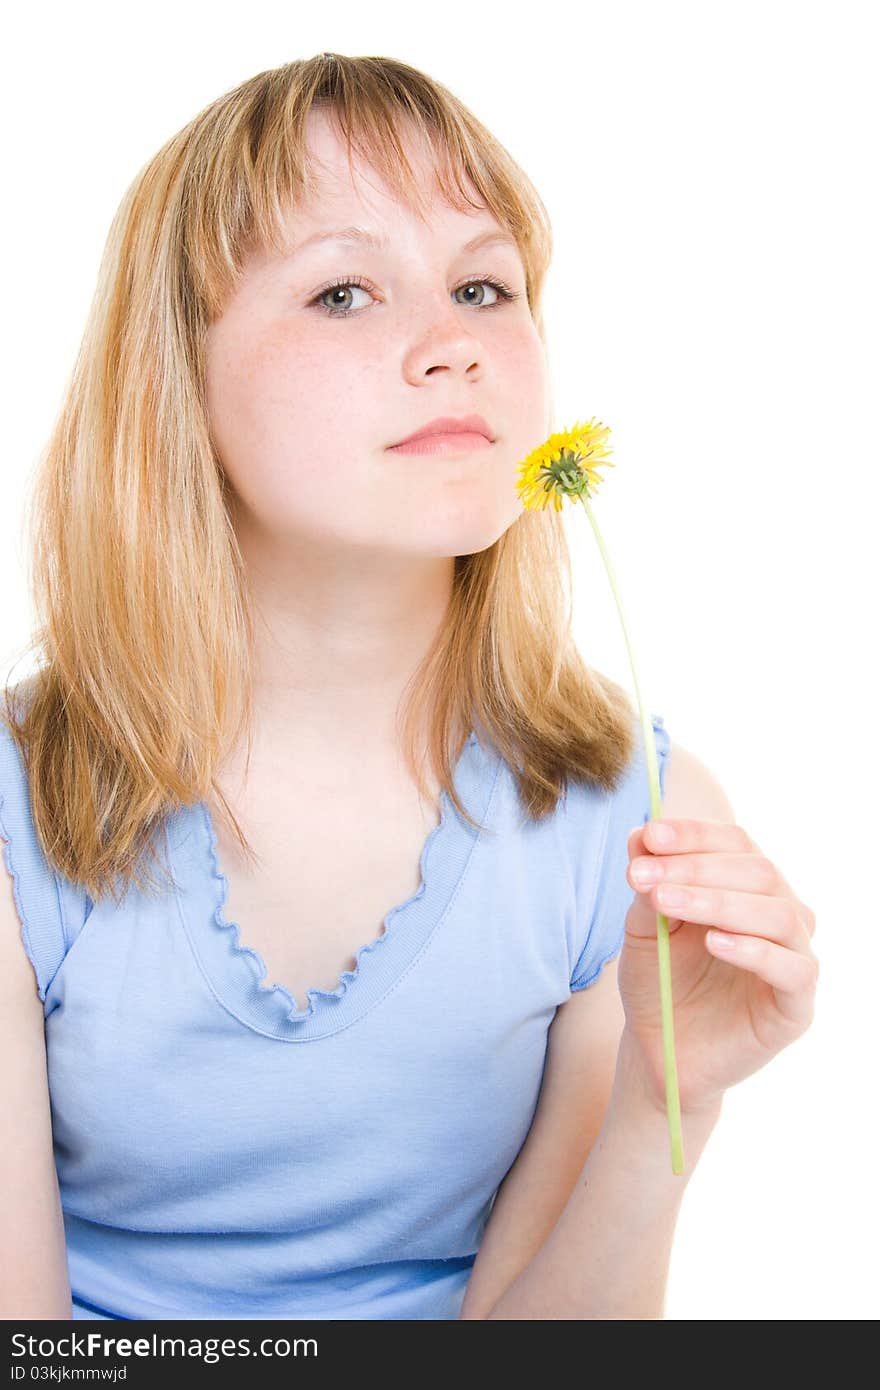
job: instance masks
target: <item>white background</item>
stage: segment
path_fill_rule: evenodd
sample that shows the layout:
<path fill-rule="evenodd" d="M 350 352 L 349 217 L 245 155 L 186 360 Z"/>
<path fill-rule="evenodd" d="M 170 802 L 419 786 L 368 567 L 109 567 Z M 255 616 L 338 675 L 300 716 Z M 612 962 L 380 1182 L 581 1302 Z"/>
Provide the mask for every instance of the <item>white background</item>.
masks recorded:
<path fill-rule="evenodd" d="M 553 221 L 556 247 L 546 300 L 558 429 L 594 415 L 611 427 L 615 464 L 593 506 L 621 586 L 646 704 L 722 781 L 740 822 L 818 915 L 814 948 L 822 964 L 815 1021 L 804 1038 L 726 1096 L 723 1115 L 684 1197 L 670 1269 L 668 1319 L 860 1319 L 877 1317 L 878 910 L 876 661 L 878 405 L 877 6 L 857 3 L 543 3 L 538 7 L 370 4 L 153 4 L 148 6 L 50 5 L 15 13 L 2 92 L 4 139 L 3 505 L 0 509 L 0 653 L 5 681 L 31 630 L 21 523 L 32 471 L 55 416 L 77 350 L 109 224 L 124 190 L 145 161 L 204 105 L 256 72 L 325 50 L 393 56 L 422 68 L 449 87 L 492 129 L 535 182 Z M 635 692 L 612 593 L 584 513 L 570 509 L 578 641 L 588 660 Z"/>

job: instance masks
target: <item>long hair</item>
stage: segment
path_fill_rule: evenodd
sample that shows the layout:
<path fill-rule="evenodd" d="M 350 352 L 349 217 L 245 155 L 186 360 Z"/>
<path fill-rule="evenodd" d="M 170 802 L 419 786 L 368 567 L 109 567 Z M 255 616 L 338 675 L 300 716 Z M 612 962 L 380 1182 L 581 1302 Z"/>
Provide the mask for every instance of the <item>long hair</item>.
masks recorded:
<path fill-rule="evenodd" d="M 313 189 L 306 132 L 309 111 L 323 108 L 340 123 L 350 159 L 353 144 L 407 206 L 424 211 L 399 132 L 404 126 L 431 142 L 439 184 L 452 205 L 473 208 L 470 187 L 515 237 L 525 270 L 528 305 L 547 355 L 540 297 L 553 246 L 549 218 L 533 185 L 500 143 L 449 90 L 414 68 L 391 58 L 324 53 L 257 74 L 204 109 L 152 157 L 127 189 L 112 221 L 83 338 L 59 414 L 39 461 L 29 509 L 30 592 L 38 623 L 29 646 L 38 654 L 37 671 L 7 694 L 6 724 L 26 762 L 34 827 L 49 864 L 97 900 L 134 882 L 143 891 L 162 886 L 145 872 L 147 858 L 160 866 L 153 839 L 169 813 L 215 794 L 247 858 L 256 858 L 214 776 L 230 742 L 245 734 L 250 757 L 254 621 L 245 568 L 230 518 L 228 484 L 210 437 L 204 390 L 204 334 L 227 301 L 252 246 L 283 247 L 289 209 Z M 421 793 L 426 786 L 415 752 L 417 723 L 431 710 L 427 750 L 435 774 L 461 816 L 475 826 L 454 787 L 453 766 L 471 729 L 494 746 L 514 772 L 523 812 L 534 821 L 553 810 L 570 777 L 613 791 L 633 752 L 634 709 L 622 687 L 584 664 L 571 636 L 571 564 L 560 513 L 524 511 L 496 543 L 478 554 L 456 556 L 451 601 L 431 649 L 404 691 L 403 742 Z"/>

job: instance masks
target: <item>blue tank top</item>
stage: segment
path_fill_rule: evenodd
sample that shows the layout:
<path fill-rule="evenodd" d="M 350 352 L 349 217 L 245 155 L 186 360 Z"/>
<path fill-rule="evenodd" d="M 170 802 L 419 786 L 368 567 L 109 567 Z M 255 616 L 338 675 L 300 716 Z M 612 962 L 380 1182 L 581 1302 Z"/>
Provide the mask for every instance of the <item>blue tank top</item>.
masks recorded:
<path fill-rule="evenodd" d="M 23 760 L 5 725 L 0 722 L 0 827 L 23 939 L 43 1004 L 52 1126 L 75 1319 L 456 1319 L 496 1193 L 528 1134 L 539 1096 L 550 1024 L 560 1003 L 592 983 L 623 945 L 624 919 L 635 894 L 626 881 L 628 832 L 651 817 L 641 724 L 632 762 L 613 794 L 573 783 L 541 825 L 529 824 L 519 806 L 515 780 L 498 753 L 471 734 L 454 769 L 456 791 L 484 831 L 471 829 L 441 792 L 441 820 L 423 843 L 418 891 L 388 912 L 385 933 L 362 946 L 335 990 L 310 989 L 302 1009 L 281 983 L 266 984 L 264 962 L 223 914 L 226 889 L 208 806 L 201 801 L 169 817 L 157 847 L 177 886 L 157 896 L 130 889 L 121 904 L 98 902 L 49 867 L 36 839 Z M 670 744 L 661 717 L 652 717 L 662 788 Z"/>

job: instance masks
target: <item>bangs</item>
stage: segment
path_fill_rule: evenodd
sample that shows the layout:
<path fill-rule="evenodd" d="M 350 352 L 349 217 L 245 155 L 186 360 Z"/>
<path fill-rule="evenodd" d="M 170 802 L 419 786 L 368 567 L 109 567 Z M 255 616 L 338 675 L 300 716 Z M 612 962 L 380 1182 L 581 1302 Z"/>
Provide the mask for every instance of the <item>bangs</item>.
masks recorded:
<path fill-rule="evenodd" d="M 458 212 L 486 211 L 513 234 L 528 272 L 549 258 L 544 221 L 506 166 L 506 154 L 469 128 L 468 113 L 433 84 L 413 82 L 412 69 L 400 68 L 408 77 L 394 81 L 395 65 L 383 59 L 374 67 L 369 60 L 337 60 L 331 54 L 300 65 L 299 83 L 287 69 L 256 80 L 250 105 L 237 90 L 237 108 L 218 150 L 217 128 L 222 112 L 210 107 L 211 129 L 205 132 L 205 160 L 189 163 L 190 186 L 183 201 L 187 214 L 184 232 L 192 282 L 209 318 L 217 316 L 240 275 L 244 259 L 257 248 L 282 256 L 290 249 L 290 219 L 297 207 L 319 197 L 321 162 L 309 147 L 308 122 L 312 112 L 325 114 L 346 149 L 349 171 L 354 182 L 353 153 L 384 182 L 398 201 L 426 223 L 438 198 Z M 427 186 L 410 154 L 433 171 Z M 536 239 L 540 243 L 529 257 L 529 244 Z"/>

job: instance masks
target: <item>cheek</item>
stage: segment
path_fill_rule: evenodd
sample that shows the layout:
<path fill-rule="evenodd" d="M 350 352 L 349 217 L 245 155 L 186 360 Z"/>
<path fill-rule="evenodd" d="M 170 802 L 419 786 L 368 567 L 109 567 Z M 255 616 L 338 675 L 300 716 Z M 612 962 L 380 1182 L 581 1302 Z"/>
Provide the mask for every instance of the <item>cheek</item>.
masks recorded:
<path fill-rule="evenodd" d="M 536 334 L 533 341 L 520 342 L 510 356 L 506 378 L 509 388 L 506 394 L 506 406 L 499 421 L 499 428 L 501 452 L 508 471 L 508 485 L 513 490 L 519 475 L 518 466 L 530 453 L 547 439 L 553 428 L 551 415 L 552 407 L 550 380 L 543 347 Z M 517 505 L 522 505 L 515 493 Z"/>
<path fill-rule="evenodd" d="M 517 447 L 521 446 L 523 455 L 545 439 L 549 432 L 550 388 L 548 367 L 544 347 L 534 323 L 530 320 L 498 345 L 495 362 L 499 380 L 503 385 L 503 416 L 498 420 L 499 432 Z"/>
<path fill-rule="evenodd" d="M 267 335 L 247 346 L 230 331 L 225 345 L 218 344 L 206 363 L 207 401 L 212 438 L 230 482 L 244 500 L 266 502 L 288 493 L 292 476 L 300 486 L 308 487 L 310 476 L 318 482 L 328 456 L 335 456 L 351 437 L 351 421 L 357 413 L 356 391 L 340 396 L 339 374 L 325 354 L 317 364 L 306 341 L 293 339 L 290 334 Z"/>
<path fill-rule="evenodd" d="M 314 373 L 309 373 L 308 354 L 293 341 L 267 337 L 249 345 L 240 344 L 217 361 L 217 389 L 211 399 L 217 418 L 222 421 L 227 437 L 234 438 L 246 434 L 250 439 L 277 428 L 279 424 L 289 425 L 298 405 L 309 399 L 315 384 Z"/>

